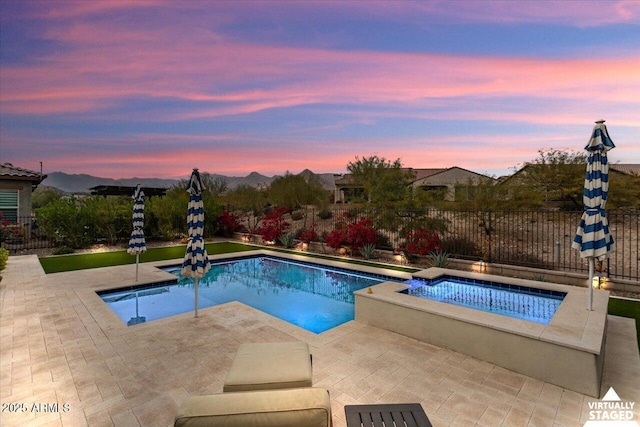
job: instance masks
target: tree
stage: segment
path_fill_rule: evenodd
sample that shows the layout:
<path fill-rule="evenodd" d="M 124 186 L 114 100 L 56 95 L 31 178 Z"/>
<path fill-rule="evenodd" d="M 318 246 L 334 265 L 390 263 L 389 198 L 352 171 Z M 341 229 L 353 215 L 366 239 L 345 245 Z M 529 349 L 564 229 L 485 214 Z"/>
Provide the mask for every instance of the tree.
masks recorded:
<path fill-rule="evenodd" d="M 61 199 L 65 196 L 64 192 L 54 187 L 40 185 L 33 191 L 32 196 L 32 209 L 36 209 L 45 206 L 51 202 Z"/>
<path fill-rule="evenodd" d="M 609 170 L 609 191 L 606 208 L 609 210 L 618 209 L 625 209 L 636 210 L 640 209 L 640 175 L 634 174 L 625 174 L 617 171 Z"/>
<path fill-rule="evenodd" d="M 76 249 L 85 247 L 91 244 L 92 238 L 88 230 L 88 220 L 86 216 L 86 210 L 81 210 L 81 204 L 78 200 L 71 198 L 65 199 L 58 199 L 35 211 L 38 224 L 42 234 L 52 240 L 58 245 L 65 246 Z"/>
<path fill-rule="evenodd" d="M 222 196 L 228 189 L 228 184 L 225 178 L 219 176 L 215 177 L 208 173 L 201 173 L 201 181 L 203 186 L 210 196 L 214 198 L 218 198 Z"/>
<path fill-rule="evenodd" d="M 361 158 L 356 156 L 355 161 L 348 163 L 347 168 L 351 175 L 355 185 L 364 188 L 365 192 L 365 202 L 371 203 L 378 207 L 389 207 L 405 199 L 410 191 L 409 184 L 412 177 L 411 173 L 403 168 L 399 158 L 392 162 L 384 158 L 375 155 Z"/>
<path fill-rule="evenodd" d="M 323 187 L 319 179 L 315 176 L 311 175 L 306 177 L 301 174 L 294 175 L 287 171 L 284 176 L 275 178 L 269 187 L 268 192 L 268 199 L 271 204 L 275 206 L 287 206 L 295 209 L 305 205 L 314 205 L 321 206 L 328 197 L 327 191 Z"/>
<path fill-rule="evenodd" d="M 539 157 L 530 162 L 526 162 L 522 168 L 517 181 L 526 188 L 534 191 L 532 195 L 538 194 L 545 201 L 569 201 L 572 207 L 582 209 L 582 197 L 586 164 L 586 153 L 565 150 L 549 149 L 539 151 Z"/>
<path fill-rule="evenodd" d="M 262 214 L 267 203 L 267 199 L 265 191 L 260 190 L 254 187 L 247 185 L 241 185 L 227 192 L 223 198 L 226 204 L 234 211 L 240 212 L 246 221 L 246 228 L 251 234 L 255 231 L 259 223 Z"/>

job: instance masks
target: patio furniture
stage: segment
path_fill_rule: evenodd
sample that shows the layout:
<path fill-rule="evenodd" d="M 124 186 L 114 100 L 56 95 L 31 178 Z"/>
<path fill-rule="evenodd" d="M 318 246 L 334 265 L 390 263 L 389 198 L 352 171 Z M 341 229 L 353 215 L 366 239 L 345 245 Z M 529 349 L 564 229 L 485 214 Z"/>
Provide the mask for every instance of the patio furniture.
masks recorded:
<path fill-rule="evenodd" d="M 174 421 L 174 427 L 215 427 L 220 426 L 249 427 L 328 427 L 332 426 L 331 417 L 331 405 L 328 390 L 320 388 L 297 388 L 288 389 L 226 393 L 189 397 L 180 406 Z"/>
<path fill-rule="evenodd" d="M 381 427 L 385 426 L 408 427 L 433 427 L 422 407 L 420 403 L 413 403 L 411 404 L 387 404 L 365 405 L 346 405 L 345 408 L 347 427 L 357 427 L 366 426 Z"/>
<path fill-rule="evenodd" d="M 244 343 L 238 349 L 224 383 L 223 392 L 233 392 L 310 387 L 312 386 L 312 368 L 308 344 L 303 342 L 286 342 L 282 343 Z"/>

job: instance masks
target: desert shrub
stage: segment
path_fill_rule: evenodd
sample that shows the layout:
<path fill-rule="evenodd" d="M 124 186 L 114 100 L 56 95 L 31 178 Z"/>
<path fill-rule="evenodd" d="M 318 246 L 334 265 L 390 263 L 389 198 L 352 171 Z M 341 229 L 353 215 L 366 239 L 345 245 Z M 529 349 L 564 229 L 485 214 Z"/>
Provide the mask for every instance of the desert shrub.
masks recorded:
<path fill-rule="evenodd" d="M 303 219 L 303 214 L 301 211 L 297 210 L 297 211 L 292 212 L 291 216 L 292 220 L 297 221 Z"/>
<path fill-rule="evenodd" d="M 370 243 L 362 246 L 359 250 L 362 256 L 365 260 L 368 260 L 372 258 L 376 247 L 376 245 L 372 243 Z"/>
<path fill-rule="evenodd" d="M 377 247 L 381 249 L 393 249 L 393 246 L 388 236 L 382 233 L 378 230 L 376 230 L 376 234 L 377 240 L 376 247 Z"/>
<path fill-rule="evenodd" d="M 317 214 L 320 219 L 328 219 L 332 218 L 333 215 L 331 211 L 330 210 L 325 208 L 326 209 L 321 209 Z"/>
<path fill-rule="evenodd" d="M 477 258 L 482 256 L 481 248 L 474 242 L 465 237 L 458 237 L 453 236 L 440 239 L 440 247 L 442 252 L 446 252 L 450 254 L 455 254 L 456 256 L 465 257 Z"/>
<path fill-rule="evenodd" d="M 548 264 L 544 261 L 535 256 L 536 255 L 519 252 L 514 254 L 507 254 L 503 256 L 497 256 L 493 253 L 492 261 L 497 263 L 504 264 L 522 266 L 543 269 L 552 269 L 552 266 Z"/>
<path fill-rule="evenodd" d="M 294 245 L 295 241 L 295 237 L 293 233 L 285 233 L 281 235 L 280 235 L 278 239 L 281 244 L 286 248 L 292 248 Z"/>
<path fill-rule="evenodd" d="M 74 249 L 71 248 L 67 246 L 62 246 L 55 249 L 52 254 L 55 255 L 62 255 L 74 253 Z"/>
<path fill-rule="evenodd" d="M 429 261 L 432 267 L 447 268 L 449 261 L 449 254 L 445 252 L 440 252 L 434 251 L 429 254 Z"/>

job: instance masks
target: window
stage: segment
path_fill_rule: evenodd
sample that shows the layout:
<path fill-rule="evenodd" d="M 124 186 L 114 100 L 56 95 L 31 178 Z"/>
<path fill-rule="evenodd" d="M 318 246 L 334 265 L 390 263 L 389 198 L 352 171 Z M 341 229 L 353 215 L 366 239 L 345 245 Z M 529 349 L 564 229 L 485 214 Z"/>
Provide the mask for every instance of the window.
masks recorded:
<path fill-rule="evenodd" d="M 18 190 L 12 189 L 0 189 L 0 213 L 3 213 L 0 216 L 0 221 L 8 221 L 11 223 L 16 223 L 18 214 Z"/>

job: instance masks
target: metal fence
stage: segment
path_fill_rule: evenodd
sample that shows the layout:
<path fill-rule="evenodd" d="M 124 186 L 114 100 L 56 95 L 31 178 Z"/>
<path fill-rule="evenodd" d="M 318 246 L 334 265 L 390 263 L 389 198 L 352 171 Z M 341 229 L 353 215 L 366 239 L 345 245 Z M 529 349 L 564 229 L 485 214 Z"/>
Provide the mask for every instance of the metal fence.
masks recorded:
<path fill-rule="evenodd" d="M 404 246 L 404 237 L 407 231 L 418 227 L 422 224 L 429 224 L 440 229 L 441 247 L 453 257 L 472 260 L 482 260 L 497 263 L 563 271 L 584 272 L 588 270 L 588 263 L 579 257 L 579 252 L 571 247 L 583 211 L 552 211 L 548 210 L 524 211 L 464 211 L 429 209 L 424 211 L 373 211 L 369 209 L 345 209 L 334 209 L 330 219 L 321 221 L 316 210 L 312 209 L 306 213 L 303 227 L 313 226 L 318 235 L 332 231 L 338 222 L 363 217 L 372 218 L 382 237 L 378 247 L 397 250 Z M 606 213 L 615 242 L 616 248 L 602 268 L 609 277 L 640 280 L 640 213 L 614 211 Z M 300 221 L 293 221 L 293 228 L 299 227 Z"/>
<path fill-rule="evenodd" d="M 339 222 L 351 221 L 366 217 L 372 219 L 380 235 L 379 248 L 397 250 L 402 248 L 407 231 L 424 225 L 440 231 L 442 249 L 457 258 L 467 259 L 561 271 L 586 272 L 588 265 L 571 246 L 582 211 L 462 211 L 430 209 L 419 211 L 375 210 L 368 208 L 336 208 L 329 212 L 310 207 L 286 216 L 291 231 L 297 232 L 312 225 L 319 237 L 333 230 Z M 640 280 L 639 250 L 640 232 L 640 212 L 611 211 L 607 213 L 611 231 L 615 239 L 616 249 L 604 264 L 607 274 L 613 278 Z M 57 245 L 56 236 L 44 236 L 33 218 L 18 218 L 17 222 L 0 224 L 1 246 L 15 253 L 26 250 L 53 248 Z M 127 240 L 130 234 L 130 221 L 117 219 L 113 229 L 120 230 L 112 236 L 89 235 L 89 240 L 96 243 L 114 239 L 121 242 Z M 175 231 L 184 228 L 184 221 L 175 224 Z M 244 223 L 256 223 L 250 218 L 243 218 Z"/>

